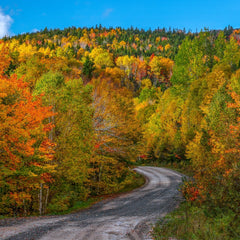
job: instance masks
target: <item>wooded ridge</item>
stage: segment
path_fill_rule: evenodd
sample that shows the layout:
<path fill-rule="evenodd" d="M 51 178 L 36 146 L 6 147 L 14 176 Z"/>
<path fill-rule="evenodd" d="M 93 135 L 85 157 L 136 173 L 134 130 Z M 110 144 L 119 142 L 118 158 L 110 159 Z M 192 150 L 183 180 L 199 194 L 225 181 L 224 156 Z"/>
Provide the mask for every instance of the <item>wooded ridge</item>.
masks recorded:
<path fill-rule="evenodd" d="M 132 182 L 137 177 L 129 168 L 139 162 L 148 163 L 174 162 L 191 165 L 195 181 L 185 183 L 182 191 L 187 201 L 197 205 L 224 209 L 233 213 L 232 226 L 239 219 L 240 179 L 239 149 L 240 111 L 240 30 L 229 27 L 222 31 L 205 30 L 199 33 L 161 29 L 145 31 L 136 29 L 104 28 L 100 26 L 95 28 L 76 28 L 45 30 L 36 33 L 19 35 L 11 38 L 3 38 L 0 42 L 0 141 L 0 215 L 9 216 L 22 216 L 63 211 L 74 205 L 77 200 L 85 200 L 90 197 L 119 191 Z"/>

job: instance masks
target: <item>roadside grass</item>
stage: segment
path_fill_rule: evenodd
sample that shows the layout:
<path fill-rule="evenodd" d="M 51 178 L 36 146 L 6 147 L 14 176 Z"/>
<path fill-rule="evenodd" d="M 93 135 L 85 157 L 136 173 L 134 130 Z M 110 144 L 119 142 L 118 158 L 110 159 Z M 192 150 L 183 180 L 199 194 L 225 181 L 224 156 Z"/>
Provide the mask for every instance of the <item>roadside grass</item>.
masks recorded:
<path fill-rule="evenodd" d="M 63 215 L 80 211 L 84 209 L 90 208 L 93 205 L 105 199 L 112 198 L 114 198 L 120 195 L 121 194 L 129 192 L 140 187 L 145 184 L 145 179 L 143 176 L 136 172 L 134 172 L 132 177 L 132 181 L 124 185 L 119 191 L 104 195 L 101 195 L 88 198 L 86 201 L 74 201 L 73 205 L 70 207 L 66 207 L 66 204 L 62 203 L 64 204 L 59 204 L 64 206 L 61 209 L 61 211 L 51 209 L 48 215 Z M 59 209 L 59 206 L 56 208 Z M 62 209 L 66 208 L 65 209 L 65 210 Z"/>
<path fill-rule="evenodd" d="M 229 211 L 224 213 L 223 212 L 216 214 L 218 215 L 210 216 L 209 217 L 204 207 L 200 207 L 194 206 L 187 202 L 183 202 L 176 210 L 169 214 L 163 219 L 158 222 L 153 229 L 152 234 L 153 239 L 158 240 L 168 240 L 172 239 L 181 240 L 240 240 L 240 228 L 239 224 L 233 225 L 235 218 L 236 217 L 234 213 Z"/>
<path fill-rule="evenodd" d="M 216 207 L 212 209 L 206 204 L 200 206 L 194 202 L 190 202 L 184 201 L 179 206 L 179 207 L 162 219 L 160 219 L 154 227 L 151 233 L 154 240 L 240 240 L 240 216 L 238 216 L 233 212 L 229 209 L 226 210 Z M 143 165 L 149 165 L 159 167 L 163 167 L 175 170 L 191 178 L 194 174 L 190 164 L 186 162 L 154 162 L 152 163 L 140 164 Z"/>
<path fill-rule="evenodd" d="M 140 174 L 136 172 L 134 173 L 136 174 L 134 174 L 132 182 L 129 183 L 124 186 L 118 193 L 130 192 L 131 191 L 140 187 L 144 185 L 146 181 L 144 177 Z"/>
<path fill-rule="evenodd" d="M 52 211 L 47 215 L 63 215 L 76 212 L 81 210 L 86 209 L 90 207 L 96 203 L 104 199 L 102 198 L 104 197 L 97 197 L 93 198 L 90 198 L 85 201 L 78 201 L 74 202 L 73 206 L 72 206 L 69 208 L 65 210 L 60 212 L 61 211 Z"/>

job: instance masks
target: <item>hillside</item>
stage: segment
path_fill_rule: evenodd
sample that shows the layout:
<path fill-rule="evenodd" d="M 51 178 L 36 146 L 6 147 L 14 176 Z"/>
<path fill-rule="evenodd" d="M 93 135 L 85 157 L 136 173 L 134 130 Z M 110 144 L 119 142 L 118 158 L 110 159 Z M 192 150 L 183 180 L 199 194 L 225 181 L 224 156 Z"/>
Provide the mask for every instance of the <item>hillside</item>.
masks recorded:
<path fill-rule="evenodd" d="M 183 190 L 187 201 L 210 207 L 224 209 L 231 212 L 233 223 L 240 214 L 239 209 L 239 166 L 240 68 L 240 31 L 229 27 L 224 30 L 206 30 L 199 33 L 193 33 L 180 30 L 160 29 L 146 31 L 137 29 L 107 28 L 98 25 L 96 28 L 74 28 L 47 30 L 3 39 L 0 43 L 0 103 L 1 107 L 0 124 L 1 135 L 0 142 L 1 189 L 0 194 L 0 214 L 10 216 L 22 216 L 63 211 L 71 207 L 79 199 L 84 201 L 90 197 L 121 191 L 137 177 L 128 168 L 138 163 L 159 163 L 163 162 L 187 164 L 191 166 L 195 181 L 187 183 Z"/>

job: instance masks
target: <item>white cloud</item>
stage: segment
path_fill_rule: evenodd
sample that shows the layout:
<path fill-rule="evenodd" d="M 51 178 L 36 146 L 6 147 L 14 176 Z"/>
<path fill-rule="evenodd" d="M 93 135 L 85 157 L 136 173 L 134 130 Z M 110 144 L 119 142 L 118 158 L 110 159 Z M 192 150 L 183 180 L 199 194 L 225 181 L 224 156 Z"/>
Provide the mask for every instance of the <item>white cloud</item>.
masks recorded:
<path fill-rule="evenodd" d="M 35 33 L 41 31 L 39 29 L 35 28 L 34 29 L 33 28 L 31 32 Z"/>
<path fill-rule="evenodd" d="M 9 15 L 5 15 L 0 7 L 0 38 L 5 37 L 3 36 L 9 35 L 9 30 L 11 25 L 13 21 L 13 20 Z"/>
<path fill-rule="evenodd" d="M 105 18 L 109 16 L 112 11 L 113 13 L 113 9 L 111 8 L 106 9 L 103 13 L 102 16 Z"/>

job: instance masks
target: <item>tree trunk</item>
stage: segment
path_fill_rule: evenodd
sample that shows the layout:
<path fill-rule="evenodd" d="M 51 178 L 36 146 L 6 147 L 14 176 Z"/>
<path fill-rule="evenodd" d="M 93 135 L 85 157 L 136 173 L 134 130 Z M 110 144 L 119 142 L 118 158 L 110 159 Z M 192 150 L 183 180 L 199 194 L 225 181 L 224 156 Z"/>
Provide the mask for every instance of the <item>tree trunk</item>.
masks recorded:
<path fill-rule="evenodd" d="M 44 213 L 46 213 L 47 206 L 48 202 L 49 192 L 49 188 L 48 186 L 46 194 L 45 203 Z"/>
<path fill-rule="evenodd" d="M 42 201 L 43 189 L 43 185 L 44 184 L 40 183 L 39 198 L 39 214 L 42 215 Z"/>
<path fill-rule="evenodd" d="M 102 166 L 102 162 L 99 169 L 98 180 L 98 188 L 97 191 L 99 195 L 100 184 L 101 180 Z"/>

